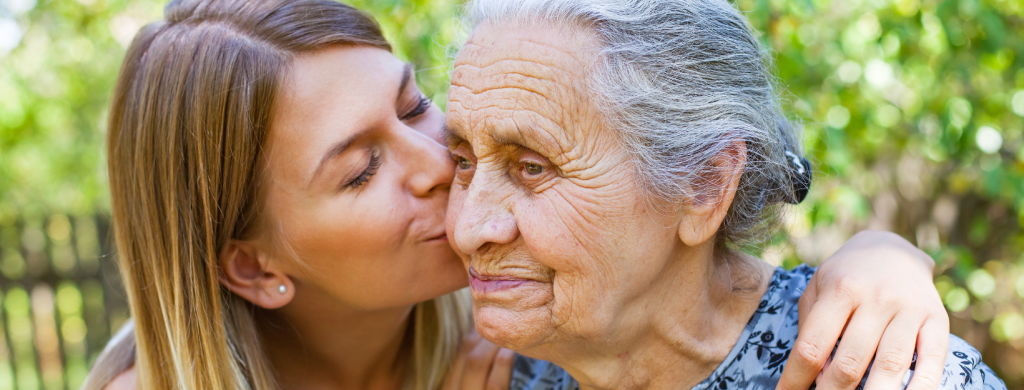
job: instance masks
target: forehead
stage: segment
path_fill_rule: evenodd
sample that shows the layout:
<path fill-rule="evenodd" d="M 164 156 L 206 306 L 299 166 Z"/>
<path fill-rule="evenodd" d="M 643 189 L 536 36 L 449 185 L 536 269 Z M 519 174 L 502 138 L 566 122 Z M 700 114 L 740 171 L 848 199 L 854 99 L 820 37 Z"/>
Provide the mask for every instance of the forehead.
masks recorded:
<path fill-rule="evenodd" d="M 503 143 L 519 141 L 523 138 L 531 138 L 552 145 L 569 146 L 587 129 L 582 117 L 593 116 L 594 106 L 590 103 L 588 72 L 596 57 L 595 40 L 588 30 L 581 27 L 540 23 L 493 25 L 485 22 L 477 28 L 455 60 L 449 99 L 448 124 L 454 134 L 473 143 L 493 141 Z"/>
<path fill-rule="evenodd" d="M 394 107 L 405 64 L 386 50 L 359 46 L 338 46 L 297 56 L 284 74 L 280 92 L 275 100 L 270 135 L 270 155 L 276 177 L 308 181 L 312 168 L 316 166 L 327 149 L 336 142 L 394 116 Z"/>
<path fill-rule="evenodd" d="M 397 89 L 388 87 L 398 84 L 404 67 L 403 63 L 386 50 L 360 46 L 339 46 L 297 56 L 285 74 L 282 90 L 277 102 L 275 116 L 289 121 L 312 122 L 344 118 L 348 122 L 361 119 L 359 115 L 351 115 L 394 100 Z"/>

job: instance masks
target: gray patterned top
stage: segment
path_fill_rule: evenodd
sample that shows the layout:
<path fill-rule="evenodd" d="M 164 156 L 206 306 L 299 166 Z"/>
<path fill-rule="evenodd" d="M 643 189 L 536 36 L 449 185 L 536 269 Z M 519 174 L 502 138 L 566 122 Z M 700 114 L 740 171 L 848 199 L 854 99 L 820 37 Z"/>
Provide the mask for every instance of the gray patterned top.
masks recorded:
<path fill-rule="evenodd" d="M 697 390 L 730 389 L 774 389 L 784 367 L 797 336 L 798 324 L 798 301 L 815 269 L 804 265 L 789 271 L 779 268 L 774 272 L 767 291 L 736 344 L 723 362 L 710 376 L 692 389 Z M 980 353 L 960 338 L 950 335 L 949 351 L 939 388 L 943 390 L 1005 390 L 1005 385 L 981 359 Z M 514 390 L 579 390 L 579 384 L 562 369 L 551 363 L 517 355 L 510 388 Z M 914 372 L 914 362 L 902 383 L 904 390 Z M 862 390 L 866 380 L 866 375 L 857 388 Z"/>

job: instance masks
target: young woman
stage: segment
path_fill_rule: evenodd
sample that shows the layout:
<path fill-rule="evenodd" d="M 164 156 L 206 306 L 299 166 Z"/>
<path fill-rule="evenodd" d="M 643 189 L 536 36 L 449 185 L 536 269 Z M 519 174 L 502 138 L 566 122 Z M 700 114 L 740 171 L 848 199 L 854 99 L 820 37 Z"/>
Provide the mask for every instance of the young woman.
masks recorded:
<path fill-rule="evenodd" d="M 446 147 L 437 141 L 443 115 L 417 88 L 412 67 L 394 57 L 374 20 L 349 6 L 326 0 L 177 0 L 166 6 L 165 20 L 143 27 L 128 50 L 111 103 L 108 133 L 108 161 L 118 256 L 134 319 L 99 358 L 84 388 L 207 389 L 472 389 L 508 387 L 512 356 L 470 332 L 465 270 L 445 237 L 444 220 L 454 166 Z M 836 260 L 824 263 L 812 285 L 822 287 L 803 302 L 814 307 L 804 344 L 809 354 L 796 358 L 783 383 L 796 388 L 814 380 L 826 357 L 813 351 L 830 351 L 851 313 L 870 313 L 872 330 L 855 329 L 878 339 L 895 313 L 920 313 L 920 324 L 949 328 L 930 281 L 930 260 L 900 243 L 875 242 L 846 248 Z M 858 260 L 879 258 L 900 269 L 902 290 L 881 290 L 892 281 L 870 275 L 875 263 Z M 873 345 L 844 352 L 857 359 L 875 354 Z"/>

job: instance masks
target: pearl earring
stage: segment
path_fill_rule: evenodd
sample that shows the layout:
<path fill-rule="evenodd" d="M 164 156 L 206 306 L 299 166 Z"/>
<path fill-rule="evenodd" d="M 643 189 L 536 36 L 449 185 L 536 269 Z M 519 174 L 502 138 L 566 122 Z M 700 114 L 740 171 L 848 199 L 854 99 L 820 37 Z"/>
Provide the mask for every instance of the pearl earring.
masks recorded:
<path fill-rule="evenodd" d="M 287 291 L 287 289 L 285 285 L 284 284 L 280 284 L 278 290 L 280 294 L 285 294 Z"/>

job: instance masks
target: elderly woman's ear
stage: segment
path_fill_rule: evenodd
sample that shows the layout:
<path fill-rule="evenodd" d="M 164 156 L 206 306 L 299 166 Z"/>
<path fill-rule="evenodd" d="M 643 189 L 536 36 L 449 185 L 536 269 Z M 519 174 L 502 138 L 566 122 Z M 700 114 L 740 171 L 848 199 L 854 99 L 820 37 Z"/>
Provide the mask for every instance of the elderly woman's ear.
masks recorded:
<path fill-rule="evenodd" d="M 718 230 L 727 214 L 735 196 L 746 162 L 747 149 L 744 141 L 738 140 L 733 142 L 716 155 L 709 165 L 708 173 L 704 177 L 697 181 L 702 188 L 692 188 L 694 195 L 682 209 L 678 232 L 680 240 L 688 246 L 697 246 L 706 242 L 713 237 Z"/>

